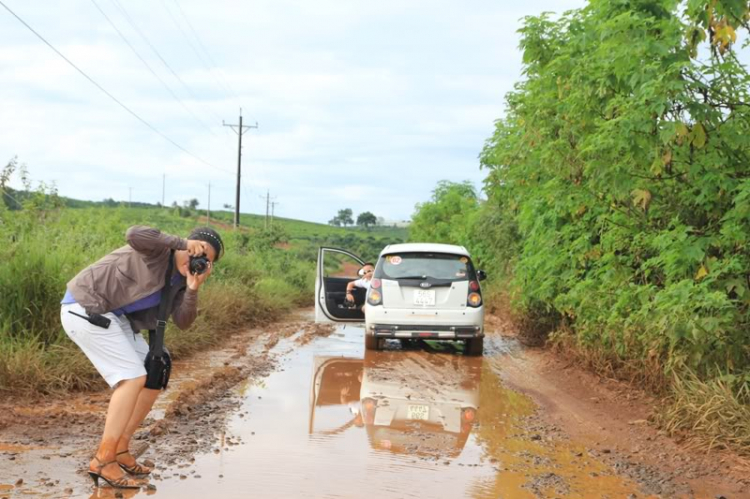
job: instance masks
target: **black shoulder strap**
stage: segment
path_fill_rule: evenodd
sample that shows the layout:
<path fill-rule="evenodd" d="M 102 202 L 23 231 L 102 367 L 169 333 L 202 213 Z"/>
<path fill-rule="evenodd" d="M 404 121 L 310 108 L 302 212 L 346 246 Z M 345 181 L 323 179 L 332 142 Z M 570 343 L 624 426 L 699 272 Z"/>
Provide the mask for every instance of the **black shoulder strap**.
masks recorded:
<path fill-rule="evenodd" d="M 169 260 L 165 277 L 165 282 L 161 292 L 161 296 L 157 316 L 157 325 L 153 334 L 150 334 L 150 350 L 154 358 L 159 358 L 162 356 L 164 343 L 164 335 L 168 317 L 172 275 L 174 266 L 174 250 L 170 250 Z"/>

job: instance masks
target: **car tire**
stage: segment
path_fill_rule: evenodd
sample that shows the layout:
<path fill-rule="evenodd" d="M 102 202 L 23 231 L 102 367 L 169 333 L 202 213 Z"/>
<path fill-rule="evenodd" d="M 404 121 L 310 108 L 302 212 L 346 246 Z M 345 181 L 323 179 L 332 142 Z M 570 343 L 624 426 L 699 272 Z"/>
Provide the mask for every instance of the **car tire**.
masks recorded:
<path fill-rule="evenodd" d="M 472 339 L 466 340 L 465 347 L 465 351 L 464 349 L 466 355 L 477 356 L 481 356 L 483 353 L 483 338 L 476 338 Z"/>
<path fill-rule="evenodd" d="M 365 334 L 365 350 L 380 350 L 382 347 L 382 342 L 381 338 L 377 338 L 371 335 Z"/>

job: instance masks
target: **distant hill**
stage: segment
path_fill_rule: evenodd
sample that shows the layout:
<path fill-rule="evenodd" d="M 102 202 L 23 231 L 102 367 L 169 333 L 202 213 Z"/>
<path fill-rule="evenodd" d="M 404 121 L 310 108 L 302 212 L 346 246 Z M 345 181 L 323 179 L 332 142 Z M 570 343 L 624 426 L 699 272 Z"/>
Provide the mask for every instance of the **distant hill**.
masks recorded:
<path fill-rule="evenodd" d="M 318 223 L 280 217 L 275 217 L 267 222 L 264 215 L 240 213 L 240 225 L 247 228 L 262 229 L 271 224 L 281 227 L 288 235 L 290 239 L 316 241 L 327 241 L 331 242 L 344 241 L 348 234 L 355 235 L 359 238 L 370 238 L 395 242 L 400 242 L 408 240 L 408 228 L 404 227 L 384 226 L 374 226 L 366 229 L 357 226 L 345 227 L 339 227 Z M 138 202 L 117 201 L 111 198 L 100 201 L 85 201 L 59 195 L 58 200 L 65 206 L 71 208 L 131 208 L 160 209 L 164 208 L 160 203 L 155 204 Z M 9 209 L 16 210 L 21 208 L 20 204 L 38 193 L 23 191 L 6 188 L 6 192 L 2 193 L 2 200 Z M 175 211 L 182 217 L 195 217 L 205 221 L 206 210 L 202 209 L 190 210 L 184 207 L 172 205 L 165 208 Z M 234 218 L 234 212 L 225 210 L 211 211 L 211 220 L 219 222 L 226 226 L 232 226 Z"/>

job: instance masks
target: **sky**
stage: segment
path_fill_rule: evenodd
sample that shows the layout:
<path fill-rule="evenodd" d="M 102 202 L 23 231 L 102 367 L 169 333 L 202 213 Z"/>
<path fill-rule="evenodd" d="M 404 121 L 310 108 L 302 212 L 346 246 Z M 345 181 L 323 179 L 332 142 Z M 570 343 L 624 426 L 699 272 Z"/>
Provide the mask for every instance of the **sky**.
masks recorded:
<path fill-rule="evenodd" d="M 234 205 L 237 161 L 237 134 L 225 124 L 237 124 L 241 107 L 245 126 L 259 124 L 243 135 L 241 212 L 264 213 L 269 192 L 278 216 L 326 223 L 342 208 L 370 212 L 387 220 L 407 220 L 441 180 L 471 181 L 480 189 L 486 173 L 479 168 L 478 154 L 503 112 L 505 95 L 522 76 L 518 31 L 524 16 L 583 7 L 585 0 L 471 0 L 466 2 L 433 0 L 326 0 L 304 1 L 280 0 L 56 0 L 1 0 L 6 5 L 94 81 L 140 118 L 128 112 L 59 56 L 0 5 L 0 164 L 14 157 L 26 164 L 33 180 L 56 184 L 61 195 L 80 199 L 161 202 L 164 177 L 166 204 L 197 198 L 205 210 L 211 184 L 211 208 Z"/>

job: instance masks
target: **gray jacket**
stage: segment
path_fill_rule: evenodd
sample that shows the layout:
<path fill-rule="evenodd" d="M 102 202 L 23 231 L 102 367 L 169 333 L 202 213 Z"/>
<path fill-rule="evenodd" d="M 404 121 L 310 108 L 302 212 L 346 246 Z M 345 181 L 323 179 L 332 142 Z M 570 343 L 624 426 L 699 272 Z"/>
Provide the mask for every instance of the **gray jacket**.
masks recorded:
<path fill-rule="evenodd" d="M 171 249 L 178 250 L 187 250 L 187 244 L 185 240 L 175 236 L 162 233 L 156 229 L 144 226 L 132 226 L 126 233 L 127 245 L 112 252 L 84 269 L 67 284 L 67 288 L 76 300 L 89 314 L 94 313 L 103 314 L 127 305 L 161 290 L 163 286 Z M 185 278 L 170 288 L 171 308 L 170 313 L 176 325 L 181 329 L 186 329 L 193 323 L 197 314 L 197 292 L 187 288 Z M 154 329 L 156 325 L 158 306 L 126 315 L 135 330 L 146 329 Z"/>

